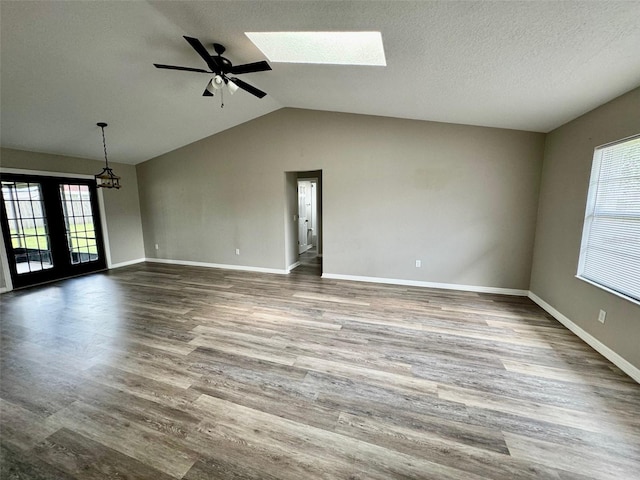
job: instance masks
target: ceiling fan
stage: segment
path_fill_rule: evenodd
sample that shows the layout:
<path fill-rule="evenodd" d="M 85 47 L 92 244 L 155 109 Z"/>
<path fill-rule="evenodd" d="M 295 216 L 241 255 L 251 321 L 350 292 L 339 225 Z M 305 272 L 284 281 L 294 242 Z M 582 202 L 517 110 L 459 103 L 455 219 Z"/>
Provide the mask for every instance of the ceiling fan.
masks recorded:
<path fill-rule="evenodd" d="M 270 65 L 266 61 L 262 61 L 235 66 L 226 58 L 222 56 L 226 49 L 223 45 L 216 43 L 212 44 L 217 55 L 210 55 L 202 43 L 197 39 L 192 37 L 184 36 L 185 39 L 202 58 L 205 62 L 210 70 L 161 64 L 153 64 L 156 68 L 213 74 L 214 76 L 210 81 L 205 90 L 202 96 L 214 96 L 214 92 L 226 86 L 232 94 L 239 88 L 259 98 L 266 96 L 266 93 L 251 85 L 237 78 L 229 75 L 234 75 L 264 71 L 271 70 Z"/>

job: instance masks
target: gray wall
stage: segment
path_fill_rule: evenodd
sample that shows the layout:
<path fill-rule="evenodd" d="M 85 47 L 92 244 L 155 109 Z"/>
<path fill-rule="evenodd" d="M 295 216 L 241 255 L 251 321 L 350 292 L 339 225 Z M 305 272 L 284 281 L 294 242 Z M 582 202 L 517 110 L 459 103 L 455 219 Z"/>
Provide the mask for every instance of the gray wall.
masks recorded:
<path fill-rule="evenodd" d="M 323 170 L 323 215 L 324 273 L 328 273 L 528 290 L 544 139 L 544 135 L 538 133 L 296 109 L 283 109 L 138 165 L 137 165 L 146 257 L 284 269 L 288 262 L 283 218 L 287 211 L 285 171 Z M 422 259 L 423 268 L 415 268 L 415 259 Z M 240 248 L 241 256 L 235 256 L 235 248 Z"/>
<path fill-rule="evenodd" d="M 575 278 L 577 269 L 588 187 L 594 148 L 600 145 L 640 133 L 640 87 L 604 105 L 555 130 L 547 135 L 542 179 L 534 257 L 531 281 L 531 291 L 590 334 L 636 367 L 640 369 L 640 306 Z M 602 324 L 597 321 L 599 309 L 607 311 L 606 323 Z"/>
<path fill-rule="evenodd" d="M 112 263 L 116 264 L 144 258 L 144 254 L 138 194 L 138 186 L 135 166 L 109 162 L 115 173 L 121 176 L 122 189 L 116 190 L 103 189 L 103 194 L 108 236 Z M 2 148 L 0 152 L 0 166 L 4 168 L 10 168 L 49 172 L 91 175 L 99 172 L 104 166 L 103 162 L 71 157 Z"/>

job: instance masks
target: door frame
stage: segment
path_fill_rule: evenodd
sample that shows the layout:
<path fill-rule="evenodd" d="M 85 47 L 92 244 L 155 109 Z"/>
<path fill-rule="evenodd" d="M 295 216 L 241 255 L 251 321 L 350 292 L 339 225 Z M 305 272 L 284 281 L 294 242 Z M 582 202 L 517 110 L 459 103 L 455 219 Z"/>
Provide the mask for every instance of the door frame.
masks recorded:
<path fill-rule="evenodd" d="M 74 173 L 37 170 L 24 169 L 0 167 L 0 173 L 37 176 L 52 177 L 63 177 L 71 180 L 78 179 L 80 180 L 95 179 L 94 175 Z M 97 187 L 97 196 L 98 210 L 100 218 L 100 225 L 102 232 L 103 247 L 106 267 L 108 269 L 112 268 L 112 264 L 107 225 L 103 190 Z M 7 250 L 4 239 L 4 235 L 0 235 L 0 259 L 4 276 L 5 283 L 5 287 L 0 289 L 0 293 L 5 293 L 14 289 L 13 282 L 11 275 Z"/>

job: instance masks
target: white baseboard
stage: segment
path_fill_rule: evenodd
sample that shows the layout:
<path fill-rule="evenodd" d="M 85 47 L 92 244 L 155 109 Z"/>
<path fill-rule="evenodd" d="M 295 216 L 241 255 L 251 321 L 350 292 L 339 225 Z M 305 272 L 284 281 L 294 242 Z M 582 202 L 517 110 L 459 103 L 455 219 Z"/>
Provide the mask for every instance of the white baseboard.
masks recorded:
<path fill-rule="evenodd" d="M 513 289 L 494 287 L 490 287 L 467 285 L 430 282 L 376 277 L 358 276 L 337 274 L 323 273 L 322 278 L 353 281 L 385 284 L 411 286 L 441 289 L 467 291 L 482 293 L 488 293 L 518 296 L 527 296 L 529 291 L 525 290 Z"/>
<path fill-rule="evenodd" d="M 640 383 L 640 370 L 587 332 L 549 304 L 529 290 L 528 297 L 542 308 L 591 347 L 610 361 L 637 382 Z"/>
<path fill-rule="evenodd" d="M 302 262 L 298 261 L 293 264 L 287 267 L 287 273 L 288 273 L 292 272 L 290 271 L 301 265 L 301 263 Z"/>
<path fill-rule="evenodd" d="M 108 266 L 109 269 L 113 269 L 127 266 L 139 263 L 145 262 L 146 258 L 142 257 L 144 258 L 140 258 L 128 261 L 112 264 Z"/>
<path fill-rule="evenodd" d="M 0 287 L 0 294 L 6 293 L 12 290 L 7 287 Z"/>
<path fill-rule="evenodd" d="M 288 274 L 289 271 L 285 269 L 278 269 L 259 267 L 211 263 L 192 261 L 152 258 L 146 258 L 145 260 L 149 262 L 158 263 L 192 266 L 211 268 L 216 268 L 230 270 L 236 270 L 264 273 L 283 274 Z"/>
<path fill-rule="evenodd" d="M 305 253 L 307 251 L 313 248 L 313 245 L 306 245 L 302 248 L 301 249 L 299 245 L 299 254 Z"/>

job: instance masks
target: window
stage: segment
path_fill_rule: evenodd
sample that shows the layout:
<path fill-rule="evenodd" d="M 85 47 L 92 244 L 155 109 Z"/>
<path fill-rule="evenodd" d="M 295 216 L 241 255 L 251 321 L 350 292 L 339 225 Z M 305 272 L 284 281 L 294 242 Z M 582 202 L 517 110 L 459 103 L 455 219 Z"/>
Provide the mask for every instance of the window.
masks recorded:
<path fill-rule="evenodd" d="M 7 181 L 2 181 L 2 193 L 13 253 L 17 273 L 25 273 L 48 269 L 53 267 L 48 224 L 42 194 L 42 186 L 38 183 Z"/>
<path fill-rule="evenodd" d="M 59 187 L 65 225 L 65 230 L 70 258 L 72 264 L 84 263 L 98 260 L 98 255 L 96 235 L 94 227 L 94 217 L 91 204 L 91 199 L 88 185 L 68 184 L 61 184 Z"/>
<path fill-rule="evenodd" d="M 587 202 L 578 270 L 578 277 L 620 295 L 640 302 L 640 135 L 604 146 L 595 149 Z"/>

